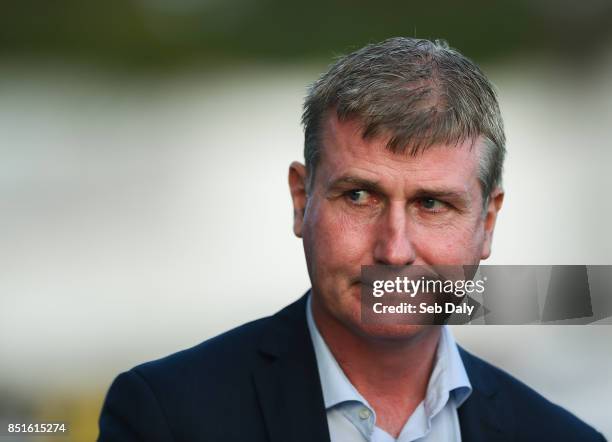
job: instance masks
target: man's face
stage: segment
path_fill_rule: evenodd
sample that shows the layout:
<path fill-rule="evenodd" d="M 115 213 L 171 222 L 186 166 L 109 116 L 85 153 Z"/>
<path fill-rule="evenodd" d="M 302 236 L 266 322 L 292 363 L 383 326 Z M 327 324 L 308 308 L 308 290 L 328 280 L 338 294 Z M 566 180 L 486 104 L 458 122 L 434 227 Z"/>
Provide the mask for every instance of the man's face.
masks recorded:
<path fill-rule="evenodd" d="M 334 321 L 359 334 L 396 338 L 414 334 L 419 327 L 410 325 L 366 326 L 360 322 L 360 280 L 361 266 L 378 264 L 431 266 L 445 264 L 470 265 L 488 257 L 496 214 L 503 198 L 501 191 L 494 193 L 483 215 L 483 198 L 478 178 L 478 159 L 483 146 L 481 140 L 455 145 L 435 145 L 415 157 L 405 153 L 392 153 L 385 147 L 387 138 L 363 140 L 358 120 L 339 121 L 332 112 L 322 134 L 323 147 L 312 186 L 306 195 L 304 185 L 307 178 L 303 166 L 297 162 L 292 164 L 289 177 L 295 212 L 294 231 L 303 241 L 307 264 L 312 284 L 313 308 L 320 319 Z"/>

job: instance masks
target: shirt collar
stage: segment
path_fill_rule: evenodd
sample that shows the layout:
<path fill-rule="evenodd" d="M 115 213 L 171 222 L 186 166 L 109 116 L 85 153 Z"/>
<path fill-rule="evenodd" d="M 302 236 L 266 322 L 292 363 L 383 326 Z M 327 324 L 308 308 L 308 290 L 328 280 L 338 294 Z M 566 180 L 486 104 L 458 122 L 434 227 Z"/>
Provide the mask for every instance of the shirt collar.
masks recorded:
<path fill-rule="evenodd" d="M 424 403 L 426 414 L 431 418 L 441 410 L 451 398 L 455 407 L 459 407 L 471 393 L 472 387 L 469 380 L 455 341 L 448 326 L 443 325 L 437 350 L 435 364 L 428 385 Z M 351 383 L 344 373 L 326 344 L 317 327 L 312 314 L 311 300 L 312 294 L 310 294 L 306 305 L 307 324 L 313 344 L 320 378 L 325 406 L 327 410 L 341 403 L 355 401 L 371 407 Z"/>

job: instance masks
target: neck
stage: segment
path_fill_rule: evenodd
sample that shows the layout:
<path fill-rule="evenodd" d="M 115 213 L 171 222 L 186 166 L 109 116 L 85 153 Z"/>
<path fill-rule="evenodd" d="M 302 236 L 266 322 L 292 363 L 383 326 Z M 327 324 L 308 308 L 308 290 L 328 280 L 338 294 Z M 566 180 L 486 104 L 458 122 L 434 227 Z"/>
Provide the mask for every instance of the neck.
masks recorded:
<path fill-rule="evenodd" d="M 312 307 L 314 319 L 318 329 L 333 355 L 349 380 L 375 410 L 377 415 L 377 425 L 396 438 L 401 429 L 414 410 L 425 397 L 428 384 L 435 360 L 435 355 L 441 331 L 441 326 L 407 327 L 401 336 L 383 337 L 373 336 L 357 330 L 352 330 L 329 314 L 325 310 L 313 297 Z"/>

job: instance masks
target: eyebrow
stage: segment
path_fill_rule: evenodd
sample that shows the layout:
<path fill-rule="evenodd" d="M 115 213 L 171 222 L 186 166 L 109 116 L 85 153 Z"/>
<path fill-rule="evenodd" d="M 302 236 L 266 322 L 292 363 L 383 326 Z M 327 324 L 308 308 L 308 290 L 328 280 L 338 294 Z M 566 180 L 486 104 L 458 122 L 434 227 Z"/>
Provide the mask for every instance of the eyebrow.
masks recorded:
<path fill-rule="evenodd" d="M 331 192 L 337 189 L 350 186 L 382 194 L 386 193 L 378 181 L 371 180 L 350 175 L 337 178 L 329 184 L 328 188 Z M 469 193 L 463 190 L 459 190 L 437 187 L 418 187 L 413 193 L 413 198 L 422 198 L 426 197 L 435 198 L 442 198 L 466 202 L 470 201 Z"/>
<path fill-rule="evenodd" d="M 343 187 L 353 186 L 365 190 L 374 191 L 380 193 L 384 193 L 384 191 L 380 185 L 378 181 L 374 181 L 350 175 L 346 175 L 348 176 L 343 176 L 334 180 L 329 184 L 328 189 L 333 190 Z"/>
<path fill-rule="evenodd" d="M 464 191 L 452 190 L 448 189 L 436 188 L 418 188 L 415 192 L 415 197 L 419 198 L 425 197 L 444 198 L 456 200 L 460 200 L 469 201 L 469 196 L 468 192 Z"/>

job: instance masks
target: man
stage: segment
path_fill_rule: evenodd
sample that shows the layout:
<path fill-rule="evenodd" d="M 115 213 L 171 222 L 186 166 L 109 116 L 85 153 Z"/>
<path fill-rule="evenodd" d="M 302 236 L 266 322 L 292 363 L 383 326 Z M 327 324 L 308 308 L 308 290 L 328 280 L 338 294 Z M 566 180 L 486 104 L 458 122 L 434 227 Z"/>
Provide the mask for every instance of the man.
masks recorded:
<path fill-rule="evenodd" d="M 296 162 L 290 165 L 289 182 L 294 211 L 294 233 L 302 238 L 312 287 L 306 295 L 275 315 L 242 326 L 185 351 L 137 367 L 119 376 L 111 386 L 100 419 L 100 440 L 105 441 L 402 441 L 602 441 L 603 436 L 505 373 L 457 347 L 447 327 L 394 324 L 365 324 L 360 317 L 361 265 L 432 266 L 442 264 L 475 265 L 489 256 L 496 218 L 504 200 L 501 179 L 505 139 L 498 104 L 490 83 L 472 62 L 443 43 L 397 37 L 361 49 L 337 61 L 311 88 L 304 105 L 305 165 Z"/>

